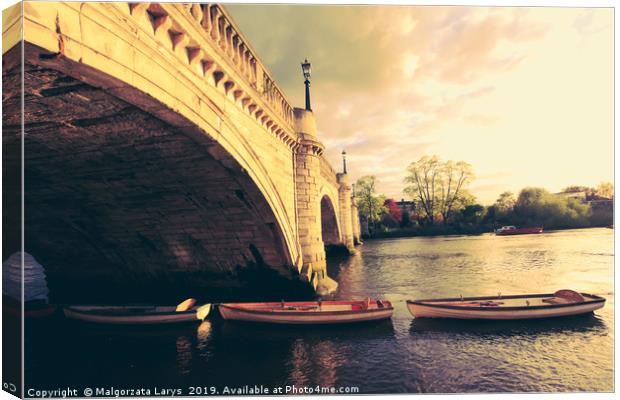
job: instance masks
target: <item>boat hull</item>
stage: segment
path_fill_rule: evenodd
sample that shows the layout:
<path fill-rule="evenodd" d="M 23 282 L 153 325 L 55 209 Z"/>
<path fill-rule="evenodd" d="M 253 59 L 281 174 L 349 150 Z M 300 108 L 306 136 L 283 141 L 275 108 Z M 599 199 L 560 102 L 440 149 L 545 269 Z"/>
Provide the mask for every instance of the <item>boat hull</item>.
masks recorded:
<path fill-rule="evenodd" d="M 56 311 L 56 307 L 53 305 L 46 305 L 48 306 L 38 308 L 28 309 L 24 309 L 23 314 L 21 309 L 10 306 L 3 306 L 3 311 L 15 317 L 36 318 L 40 318 L 52 316 Z"/>
<path fill-rule="evenodd" d="M 365 310 L 318 311 L 298 311 L 300 312 L 281 310 L 261 310 L 244 308 L 239 305 L 219 304 L 218 309 L 222 317 L 227 320 L 279 324 L 339 324 L 367 322 L 392 318 L 393 308 L 391 305 L 381 308 L 369 308 Z"/>
<path fill-rule="evenodd" d="M 52 316 L 56 311 L 56 306 L 43 301 L 35 300 L 22 303 L 7 296 L 3 296 L 3 312 L 15 317 L 36 318 L 40 318 Z"/>
<path fill-rule="evenodd" d="M 496 235 L 499 236 L 524 235 L 522 234 L 536 234 L 544 232 L 542 227 L 537 227 L 535 228 L 522 228 L 506 230 L 500 230 L 496 231 Z"/>
<path fill-rule="evenodd" d="M 130 309 L 134 312 L 122 314 L 122 307 L 115 308 L 80 306 L 72 306 L 63 308 L 65 317 L 76 320 L 94 323 L 127 325 L 173 324 L 199 321 L 205 318 L 210 308 L 210 304 L 199 307 L 195 307 L 187 311 L 181 312 L 176 312 L 174 307 L 156 307 L 150 312 L 145 309 L 143 313 L 137 314 L 138 307 Z M 117 311 L 117 313 L 109 313 L 109 311 Z"/>
<path fill-rule="evenodd" d="M 573 316 L 592 312 L 603 307 L 606 299 L 596 296 L 586 295 L 594 299 L 578 303 L 538 305 L 513 307 L 468 307 L 445 304 L 432 304 L 438 300 L 429 300 L 407 301 L 408 310 L 415 318 L 439 318 L 489 320 L 511 320 L 536 319 Z M 456 301 L 495 301 L 507 299 L 519 299 L 528 300 L 540 299 L 546 296 L 552 297 L 553 293 L 548 295 L 537 295 L 533 298 L 522 296 L 509 296 L 501 298 L 493 298 L 487 297 L 483 298 L 445 299 Z"/>

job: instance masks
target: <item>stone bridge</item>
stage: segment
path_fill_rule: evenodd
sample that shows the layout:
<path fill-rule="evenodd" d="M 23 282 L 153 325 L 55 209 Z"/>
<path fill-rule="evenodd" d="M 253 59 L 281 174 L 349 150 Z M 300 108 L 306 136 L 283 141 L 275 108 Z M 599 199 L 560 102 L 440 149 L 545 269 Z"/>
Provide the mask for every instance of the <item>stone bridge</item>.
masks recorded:
<path fill-rule="evenodd" d="M 25 2 L 3 11 L 3 127 L 5 186 L 4 193 L 6 225 L 19 226 L 20 146 L 24 145 L 25 249 L 44 265 L 51 285 L 63 279 L 80 284 L 110 281 L 144 282 L 150 279 L 201 279 L 211 285 L 242 286 L 247 272 L 266 271 L 289 282 L 300 281 L 322 294 L 335 290 L 336 284 L 326 274 L 325 245 L 338 245 L 352 251 L 359 236 L 359 220 L 346 173 L 336 173 L 324 156 L 313 111 L 293 107 L 224 7 L 216 4 L 100 3 Z M 21 247 L 20 238 L 5 236 L 3 260 Z"/>

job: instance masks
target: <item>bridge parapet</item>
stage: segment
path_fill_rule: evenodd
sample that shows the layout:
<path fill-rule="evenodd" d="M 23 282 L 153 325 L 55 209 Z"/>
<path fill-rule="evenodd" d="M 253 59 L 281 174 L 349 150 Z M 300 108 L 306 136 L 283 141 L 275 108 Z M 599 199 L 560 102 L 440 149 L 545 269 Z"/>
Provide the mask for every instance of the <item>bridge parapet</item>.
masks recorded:
<path fill-rule="evenodd" d="M 336 188 L 340 185 L 337 179 L 337 173 L 331 165 L 327 159 L 324 154 L 321 154 L 320 161 L 320 168 L 321 176 L 328 182 Z"/>
<path fill-rule="evenodd" d="M 293 122 L 293 108 L 277 85 L 265 66 L 257 56 L 249 41 L 241 32 L 237 25 L 224 8 L 216 4 L 190 4 L 183 5 L 187 11 L 203 28 L 207 34 L 223 53 L 228 61 L 235 66 L 244 78 L 266 101 L 282 119 L 292 126 Z M 202 62 L 208 64 L 209 60 L 203 60 Z"/>
<path fill-rule="evenodd" d="M 294 127 L 293 108 L 234 21 L 223 7 L 217 4 L 150 3 L 50 3 L 33 6 L 33 2 L 25 4 L 24 39 L 40 47 L 66 58 L 89 65 L 96 63 L 102 71 L 133 86 L 156 86 L 164 83 L 160 76 L 173 74 L 186 75 L 178 65 L 169 64 L 171 55 L 195 75 L 178 78 L 205 82 L 214 87 L 276 137 L 293 149 L 298 142 Z M 134 59 L 132 45 L 143 50 L 146 43 L 156 44 L 144 53 L 153 62 L 145 63 Z M 162 70 L 151 70 L 151 76 L 158 76 L 159 82 L 150 82 L 146 65 L 154 63 Z M 139 88 L 157 98 L 147 87 Z M 55 39 L 47 30 L 54 27 Z M 159 53 L 155 58 L 153 52 Z"/>
<path fill-rule="evenodd" d="M 256 55 L 254 50 L 233 20 L 222 6 L 216 4 L 142 3 L 129 3 L 129 13 L 143 25 L 150 26 L 154 34 L 197 73 L 215 86 L 222 89 L 228 97 L 252 115 L 260 123 L 279 138 L 292 145 L 296 140 L 293 128 L 293 108 L 277 85 L 265 66 Z"/>
<path fill-rule="evenodd" d="M 293 149 L 297 145 L 292 107 L 252 47 L 223 7 L 216 4 L 149 3 L 56 3 L 36 6 L 26 4 L 25 39 L 34 44 L 68 58 L 88 65 L 96 63 L 107 73 L 131 85 L 138 86 L 153 77 L 157 77 L 156 82 L 150 82 L 147 86 L 165 84 L 161 77 L 167 74 L 185 75 L 184 68 L 172 64 L 171 55 L 178 62 L 185 65 L 192 77 L 185 77 L 196 82 L 203 81 L 221 92 L 232 102 L 252 117 L 265 129 Z M 145 51 L 149 63 L 139 62 L 133 55 L 132 45 L 142 49 L 145 43 L 154 43 L 154 47 Z M 56 41 L 45 29 L 54 27 L 57 35 Z M 157 64 L 161 71 L 152 69 L 149 75 L 147 65 Z M 106 31 L 112 32 L 110 37 L 101 34 Z M 152 50 L 158 51 L 157 57 L 152 56 Z"/>

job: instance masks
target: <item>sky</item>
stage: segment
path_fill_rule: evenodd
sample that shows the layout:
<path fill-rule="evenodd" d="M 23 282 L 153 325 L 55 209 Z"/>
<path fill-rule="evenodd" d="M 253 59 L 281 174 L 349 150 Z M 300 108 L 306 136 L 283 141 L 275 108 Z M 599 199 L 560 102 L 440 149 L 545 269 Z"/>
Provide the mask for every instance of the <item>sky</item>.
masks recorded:
<path fill-rule="evenodd" d="M 304 89 L 300 63 L 306 57 L 312 64 L 311 93 L 312 107 L 317 119 L 319 139 L 326 145 L 326 155 L 334 167 L 340 170 L 342 149 L 346 150 L 348 171 L 353 180 L 365 175 L 376 175 L 378 192 L 395 199 L 407 198 L 403 191 L 407 165 L 425 155 L 437 155 L 444 160 L 461 160 L 472 164 L 476 177 L 468 188 L 482 204 L 492 204 L 503 191 L 517 192 L 527 186 L 543 187 L 555 193 L 570 185 L 594 186 L 604 181 L 613 181 L 613 9 L 603 8 L 386 6 L 232 5 L 226 6 L 293 106 L 304 107 Z"/>

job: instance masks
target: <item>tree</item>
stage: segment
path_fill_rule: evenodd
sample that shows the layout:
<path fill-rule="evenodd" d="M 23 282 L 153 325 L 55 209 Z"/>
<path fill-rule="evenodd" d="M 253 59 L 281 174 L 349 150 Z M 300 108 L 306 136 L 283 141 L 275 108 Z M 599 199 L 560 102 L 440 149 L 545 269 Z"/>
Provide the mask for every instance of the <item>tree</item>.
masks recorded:
<path fill-rule="evenodd" d="M 574 185 L 573 186 L 569 186 L 563 189 L 562 188 L 562 193 L 571 193 L 588 192 L 592 189 L 586 186 Z"/>
<path fill-rule="evenodd" d="M 464 207 L 460 212 L 460 218 L 464 223 L 475 224 L 480 224 L 483 220 L 486 214 L 485 212 L 486 210 L 484 206 L 480 204 L 472 204 Z"/>
<path fill-rule="evenodd" d="M 401 228 L 405 228 L 410 226 L 411 224 L 411 218 L 410 214 L 406 209 L 402 214 L 402 216 L 400 224 Z"/>
<path fill-rule="evenodd" d="M 399 221 L 398 221 L 389 213 L 383 213 L 381 217 L 381 224 L 384 229 L 385 230 L 394 229 L 399 227 L 400 225 Z"/>
<path fill-rule="evenodd" d="M 550 228 L 568 228 L 588 226 L 591 213 L 591 209 L 589 205 L 584 203 L 578 199 L 554 195 L 542 188 L 534 188 L 530 187 L 522 190 L 519 195 L 514 208 L 514 219 L 518 224 L 528 226 L 542 226 Z"/>
<path fill-rule="evenodd" d="M 405 178 L 405 183 L 410 185 L 404 188 L 404 192 L 417 200 L 421 209 L 426 215 L 427 218 L 433 225 L 436 212 L 436 201 L 437 197 L 435 191 L 439 181 L 440 161 L 436 155 L 431 157 L 425 156 L 416 162 L 412 162 L 408 167 L 406 171 L 410 174 Z"/>
<path fill-rule="evenodd" d="M 399 223 L 401 222 L 402 218 L 402 212 L 395 201 L 392 199 L 386 199 L 384 203 L 384 205 L 387 209 L 388 212 L 393 219 Z"/>
<path fill-rule="evenodd" d="M 509 221 L 513 213 L 513 209 L 515 205 L 516 201 L 513 192 L 507 191 L 500 194 L 499 198 L 498 198 L 493 206 L 493 215 L 496 220 L 505 222 Z"/>
<path fill-rule="evenodd" d="M 595 192 L 597 195 L 603 197 L 611 199 L 614 197 L 614 187 L 613 183 L 609 182 L 602 182 L 596 187 Z"/>
<path fill-rule="evenodd" d="M 484 224 L 493 224 L 494 226 L 496 219 L 496 207 L 495 205 L 491 205 L 486 208 L 483 219 L 481 222 Z"/>
<path fill-rule="evenodd" d="M 407 170 L 409 174 L 405 179 L 406 186 L 405 193 L 417 200 L 428 221 L 433 224 L 439 215 L 446 225 L 453 212 L 462 209 L 463 205 L 459 203 L 462 193 L 474 177 L 471 165 L 462 161 L 442 161 L 435 155 L 430 157 L 426 156 L 408 166 Z"/>
<path fill-rule="evenodd" d="M 457 211 L 462 210 L 467 207 L 476 204 L 476 197 L 467 190 L 462 189 L 456 197 L 453 202 L 453 210 Z"/>
<path fill-rule="evenodd" d="M 375 176 L 363 176 L 357 180 L 355 198 L 360 213 L 367 218 L 370 225 L 380 220 L 382 213 L 386 210 L 383 205 L 385 200 L 383 196 L 376 196 L 376 180 Z"/>
<path fill-rule="evenodd" d="M 512 210 L 516 202 L 513 192 L 507 191 L 502 193 L 501 193 L 499 197 L 494 204 L 497 212 L 507 212 Z"/>

